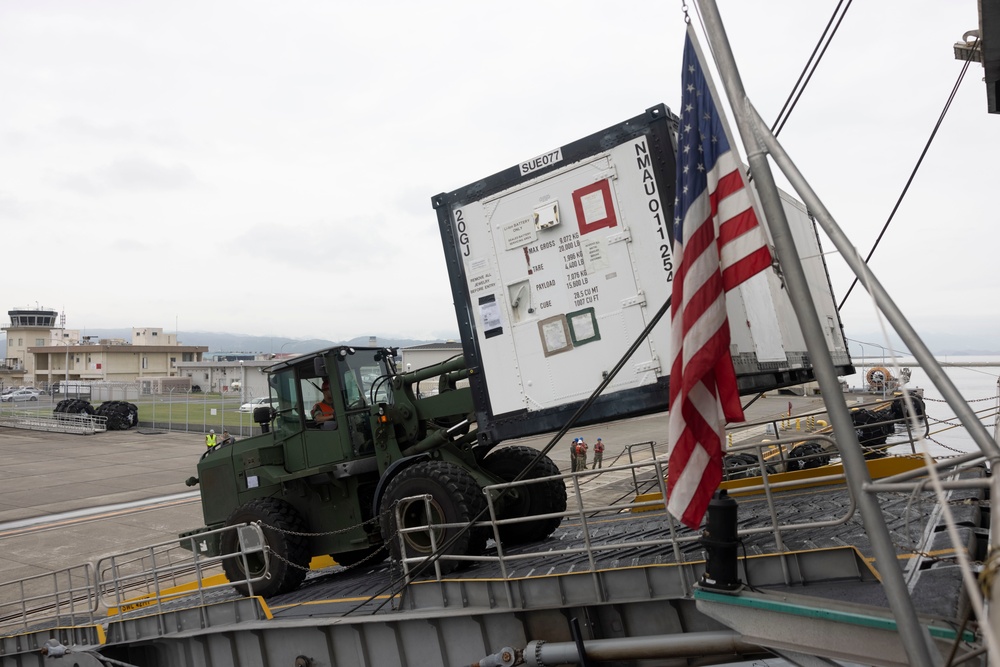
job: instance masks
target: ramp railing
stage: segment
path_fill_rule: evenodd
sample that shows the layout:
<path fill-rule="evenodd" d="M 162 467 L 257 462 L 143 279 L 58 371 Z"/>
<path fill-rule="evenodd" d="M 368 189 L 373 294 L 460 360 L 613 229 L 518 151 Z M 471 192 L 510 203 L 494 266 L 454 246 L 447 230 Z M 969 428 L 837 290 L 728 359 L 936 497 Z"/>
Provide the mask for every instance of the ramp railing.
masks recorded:
<path fill-rule="evenodd" d="M 7 583 L 0 583 L 0 637 L 24 632 L 36 627 L 76 626 L 95 623 L 98 606 L 94 585 L 93 567 L 89 563 L 29 577 Z"/>
<path fill-rule="evenodd" d="M 162 611 L 162 605 L 172 600 L 193 595 L 198 604 L 205 605 L 207 592 L 245 583 L 252 595 L 253 584 L 262 581 L 266 575 L 268 556 L 263 532 L 259 525 L 248 524 L 207 531 L 194 535 L 104 557 L 97 562 L 95 569 L 96 595 L 112 616 L 155 606 L 157 612 Z M 251 572 L 256 570 L 248 566 L 248 559 L 263 558 L 262 574 L 231 582 L 224 573 L 224 561 L 236 558 L 242 566 L 229 568 L 229 572 Z M 207 555 L 219 552 L 218 545 L 226 542 L 234 546 L 225 555 Z M 225 540 L 227 534 L 234 535 L 233 539 Z"/>

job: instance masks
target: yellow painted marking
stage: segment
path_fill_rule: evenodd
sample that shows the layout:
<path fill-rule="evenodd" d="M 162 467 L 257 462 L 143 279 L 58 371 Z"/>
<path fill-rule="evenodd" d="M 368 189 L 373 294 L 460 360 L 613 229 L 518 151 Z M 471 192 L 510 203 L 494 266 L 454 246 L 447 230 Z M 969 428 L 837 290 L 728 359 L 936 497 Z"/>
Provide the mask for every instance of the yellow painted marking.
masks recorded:
<path fill-rule="evenodd" d="M 340 598 L 309 601 L 284 605 L 275 606 L 274 609 L 279 610 L 287 608 L 294 608 L 303 606 L 339 603 L 360 602 L 370 600 L 382 600 L 396 598 L 400 598 L 400 595 L 396 594 L 394 595 L 364 596 L 348 598 Z"/>
<path fill-rule="evenodd" d="M 845 480 L 808 481 L 815 478 L 843 474 L 843 464 L 832 464 L 812 469 L 771 474 L 767 476 L 771 483 L 798 481 L 802 483 L 780 489 L 773 489 L 773 493 L 779 493 L 831 485 L 843 485 Z M 923 467 L 923 459 L 918 457 L 888 457 L 866 461 L 870 476 L 873 480 L 887 477 Z M 761 477 L 725 481 L 720 484 L 720 489 L 728 490 L 731 497 L 737 497 L 762 494 L 763 490 L 740 492 L 741 488 L 761 485 Z M 632 513 L 663 510 L 662 495 L 658 492 L 637 495 L 633 502 L 661 501 L 661 503 L 631 510 Z"/>
<path fill-rule="evenodd" d="M 110 607 L 108 612 L 109 616 L 125 613 L 156 604 L 157 600 L 154 592 L 127 601 L 119 607 Z M 166 589 L 160 593 L 160 600 L 175 598 L 196 590 L 199 588 L 198 582 L 191 582 Z M 229 582 L 223 573 L 207 577 L 202 580 L 202 586 L 222 585 Z"/>

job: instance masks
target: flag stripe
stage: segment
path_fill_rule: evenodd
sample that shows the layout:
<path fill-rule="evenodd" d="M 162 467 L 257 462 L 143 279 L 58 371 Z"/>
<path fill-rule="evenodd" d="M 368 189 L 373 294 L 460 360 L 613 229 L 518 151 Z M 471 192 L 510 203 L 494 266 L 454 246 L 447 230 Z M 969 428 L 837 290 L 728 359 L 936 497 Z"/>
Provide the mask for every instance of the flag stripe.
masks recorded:
<path fill-rule="evenodd" d="M 711 87 L 702 71 L 689 29 L 684 55 L 682 114 L 678 139 L 677 182 L 673 247 L 676 268 L 672 289 L 671 338 L 672 353 L 669 416 L 668 510 L 689 528 L 697 528 L 722 477 L 722 449 L 726 421 L 741 421 L 743 417 L 730 350 L 730 332 L 727 318 L 725 292 L 771 264 L 770 254 L 736 155 L 712 97 Z"/>

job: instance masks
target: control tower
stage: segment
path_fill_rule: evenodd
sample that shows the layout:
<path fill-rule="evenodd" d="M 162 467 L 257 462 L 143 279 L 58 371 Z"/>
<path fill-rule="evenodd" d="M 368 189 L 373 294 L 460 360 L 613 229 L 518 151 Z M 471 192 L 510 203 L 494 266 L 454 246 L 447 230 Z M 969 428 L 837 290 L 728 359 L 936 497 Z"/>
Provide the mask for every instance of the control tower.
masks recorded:
<path fill-rule="evenodd" d="M 59 314 L 56 310 L 44 308 L 16 308 L 8 311 L 11 324 L 1 327 L 6 334 L 6 346 L 1 373 L 4 386 L 23 384 L 25 377 L 34 377 L 34 357 L 26 351 L 31 347 L 38 347 L 52 344 L 53 330 L 59 329 Z"/>

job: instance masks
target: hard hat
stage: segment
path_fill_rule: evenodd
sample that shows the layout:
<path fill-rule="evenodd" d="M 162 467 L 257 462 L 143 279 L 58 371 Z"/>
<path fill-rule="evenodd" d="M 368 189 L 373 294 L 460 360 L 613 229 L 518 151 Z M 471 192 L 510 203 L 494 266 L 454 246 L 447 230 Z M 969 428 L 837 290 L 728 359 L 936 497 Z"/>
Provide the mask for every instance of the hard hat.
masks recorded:
<path fill-rule="evenodd" d="M 216 433 L 215 432 L 214 429 L 211 429 L 209 433 L 212 434 Z"/>
<path fill-rule="evenodd" d="M 597 438 L 597 441 L 600 441 L 598 442 L 602 441 L 602 438 L 598 437 L 600 438 Z"/>

